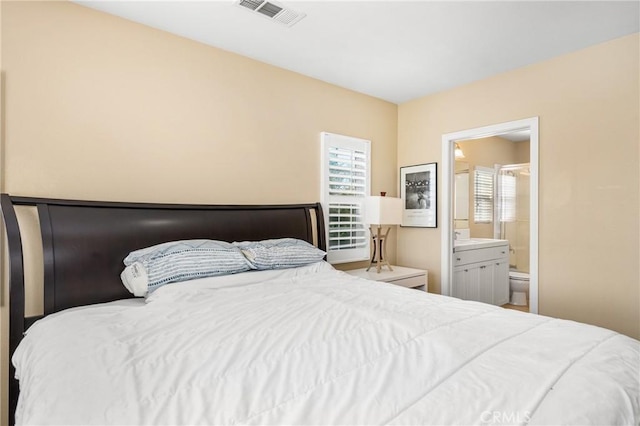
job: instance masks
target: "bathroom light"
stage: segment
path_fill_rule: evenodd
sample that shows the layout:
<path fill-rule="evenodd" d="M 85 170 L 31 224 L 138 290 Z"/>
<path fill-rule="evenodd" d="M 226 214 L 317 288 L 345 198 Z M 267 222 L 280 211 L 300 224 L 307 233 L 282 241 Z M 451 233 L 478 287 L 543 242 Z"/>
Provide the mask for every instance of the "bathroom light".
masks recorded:
<path fill-rule="evenodd" d="M 455 155 L 455 159 L 460 159 L 465 158 L 464 154 L 458 143 L 455 143 L 455 152 L 454 150 Z"/>

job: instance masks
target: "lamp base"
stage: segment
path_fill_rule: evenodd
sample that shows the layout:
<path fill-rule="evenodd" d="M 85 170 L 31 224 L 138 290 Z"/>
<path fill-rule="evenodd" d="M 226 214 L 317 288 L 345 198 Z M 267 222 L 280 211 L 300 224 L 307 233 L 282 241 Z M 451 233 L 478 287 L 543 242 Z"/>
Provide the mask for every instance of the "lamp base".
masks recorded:
<path fill-rule="evenodd" d="M 381 233 L 381 228 L 379 225 L 376 232 L 374 233 L 373 227 L 370 228 L 370 232 L 372 240 L 373 246 L 373 253 L 372 258 L 368 267 L 365 271 L 369 271 L 375 263 L 376 267 L 376 272 L 380 274 L 382 267 L 386 265 L 390 271 L 394 271 L 391 266 L 386 259 L 387 258 L 386 247 L 386 241 L 391 227 L 387 228 L 384 234 Z"/>

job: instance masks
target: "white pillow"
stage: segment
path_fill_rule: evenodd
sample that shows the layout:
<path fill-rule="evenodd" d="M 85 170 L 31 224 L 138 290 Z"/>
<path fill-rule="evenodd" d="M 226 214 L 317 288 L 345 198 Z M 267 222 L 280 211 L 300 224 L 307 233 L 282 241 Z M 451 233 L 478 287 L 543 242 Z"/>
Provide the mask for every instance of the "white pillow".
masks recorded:
<path fill-rule="evenodd" d="M 126 267 L 121 274 L 121 279 L 127 290 L 137 297 L 142 297 L 146 295 L 148 290 L 148 277 L 144 265 L 139 262 L 134 262 L 134 263 Z"/>

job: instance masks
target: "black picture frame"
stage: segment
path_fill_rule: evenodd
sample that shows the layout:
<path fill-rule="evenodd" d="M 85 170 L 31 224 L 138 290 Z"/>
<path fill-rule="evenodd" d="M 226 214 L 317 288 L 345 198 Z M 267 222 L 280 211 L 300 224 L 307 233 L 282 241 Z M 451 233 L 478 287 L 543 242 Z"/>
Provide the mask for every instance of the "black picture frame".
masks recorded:
<path fill-rule="evenodd" d="M 400 192 L 403 205 L 402 227 L 414 227 L 437 228 L 437 162 L 408 166 L 400 167 Z"/>

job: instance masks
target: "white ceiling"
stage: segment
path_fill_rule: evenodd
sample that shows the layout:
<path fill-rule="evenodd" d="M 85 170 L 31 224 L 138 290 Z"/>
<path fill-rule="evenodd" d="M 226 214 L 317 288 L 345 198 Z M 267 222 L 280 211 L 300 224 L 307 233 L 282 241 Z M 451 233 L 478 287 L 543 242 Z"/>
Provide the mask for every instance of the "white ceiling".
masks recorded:
<path fill-rule="evenodd" d="M 500 135 L 500 137 L 509 140 L 513 142 L 518 142 L 529 141 L 530 139 L 530 130 L 519 130 L 521 131 L 516 131 Z"/>
<path fill-rule="evenodd" d="M 395 103 L 400 103 L 554 57 L 605 41 L 640 31 L 640 1 L 507 1 L 445 1 L 271 1 L 306 14 L 305 18 L 290 28 L 257 15 L 234 4 L 233 0 L 201 1 L 81 1 L 77 3 L 267 63 Z"/>

